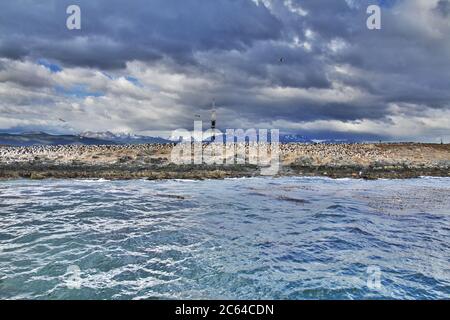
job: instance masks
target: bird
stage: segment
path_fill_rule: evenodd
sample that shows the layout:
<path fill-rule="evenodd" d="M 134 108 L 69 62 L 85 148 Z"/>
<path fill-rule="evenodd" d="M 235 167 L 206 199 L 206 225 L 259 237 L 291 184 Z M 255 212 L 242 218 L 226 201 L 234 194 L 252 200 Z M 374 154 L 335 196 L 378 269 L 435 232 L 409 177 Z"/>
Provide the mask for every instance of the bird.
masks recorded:
<path fill-rule="evenodd" d="M 284 62 L 284 58 L 282 56 L 279 60 L 280 63 L 283 63 Z"/>

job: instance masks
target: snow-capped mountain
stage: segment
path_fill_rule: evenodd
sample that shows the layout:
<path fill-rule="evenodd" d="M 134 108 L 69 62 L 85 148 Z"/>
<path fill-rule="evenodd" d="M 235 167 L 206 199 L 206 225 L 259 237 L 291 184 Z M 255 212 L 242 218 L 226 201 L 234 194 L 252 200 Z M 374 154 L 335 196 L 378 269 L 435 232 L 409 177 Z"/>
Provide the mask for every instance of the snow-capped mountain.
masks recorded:
<path fill-rule="evenodd" d="M 9 146 L 26 146 L 49 145 L 106 145 L 108 144 L 110 145 L 119 144 L 112 141 L 107 140 L 93 137 L 84 137 L 76 135 L 54 135 L 48 134 L 44 132 L 28 132 L 24 133 L 14 134 L 4 133 L 0 133 L 0 145 Z"/>
<path fill-rule="evenodd" d="M 285 135 L 280 135 L 279 140 L 280 138 L 280 142 L 285 143 L 308 143 L 313 142 L 310 140 L 303 135 L 291 134 L 283 134 Z"/>
<path fill-rule="evenodd" d="M 171 143 L 172 141 L 159 137 L 144 136 L 140 135 L 136 135 L 129 133 L 113 133 L 109 131 L 103 132 L 94 132 L 88 131 L 80 134 L 81 137 L 99 139 L 103 140 L 110 141 L 121 144 L 135 144 L 158 143 Z"/>

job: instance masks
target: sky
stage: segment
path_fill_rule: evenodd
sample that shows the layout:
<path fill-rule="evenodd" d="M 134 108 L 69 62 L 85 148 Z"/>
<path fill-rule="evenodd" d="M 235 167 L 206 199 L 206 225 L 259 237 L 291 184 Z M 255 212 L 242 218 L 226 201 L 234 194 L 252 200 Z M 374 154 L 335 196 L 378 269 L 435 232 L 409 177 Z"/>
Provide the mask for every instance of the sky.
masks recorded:
<path fill-rule="evenodd" d="M 312 137 L 351 135 L 387 140 L 450 142 L 450 0 L 141 0 L 41 0 L 0 1 L 0 132 L 44 131 L 51 133 L 78 133 L 86 131 L 106 131 L 169 136 L 172 130 L 181 128 L 192 129 L 196 113 L 206 122 L 209 118 L 212 99 L 216 101 L 218 128 L 278 129 L 283 133 L 296 133 Z M 69 30 L 66 26 L 66 8 L 73 3 L 81 7 L 81 30 Z M 366 8 L 374 3 L 381 7 L 381 30 L 368 30 Z"/>

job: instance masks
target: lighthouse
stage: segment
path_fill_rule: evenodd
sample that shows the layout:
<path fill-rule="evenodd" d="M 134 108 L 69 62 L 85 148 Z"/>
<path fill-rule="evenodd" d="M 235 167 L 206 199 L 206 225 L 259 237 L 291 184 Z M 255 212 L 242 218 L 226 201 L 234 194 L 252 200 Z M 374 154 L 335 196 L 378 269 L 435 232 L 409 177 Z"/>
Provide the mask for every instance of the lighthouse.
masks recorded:
<path fill-rule="evenodd" d="M 213 142 L 215 141 L 215 137 L 216 121 L 216 114 L 215 101 L 214 98 L 212 103 L 211 118 L 211 130 L 212 134 L 211 138 L 211 142 Z"/>

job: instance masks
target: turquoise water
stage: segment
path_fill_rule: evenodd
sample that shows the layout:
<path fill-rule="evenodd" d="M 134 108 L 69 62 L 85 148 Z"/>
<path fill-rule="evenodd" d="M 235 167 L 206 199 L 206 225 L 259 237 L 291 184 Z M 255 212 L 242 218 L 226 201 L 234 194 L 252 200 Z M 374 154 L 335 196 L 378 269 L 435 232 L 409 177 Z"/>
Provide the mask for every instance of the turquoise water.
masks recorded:
<path fill-rule="evenodd" d="M 450 178 L 426 178 L 410 180 L 388 180 L 368 181 L 313 178 L 254 178 L 211 181 L 100 181 L 52 180 L 36 181 L 20 180 L 0 182 L 0 299 L 143 299 L 148 298 L 275 299 L 363 299 L 368 298 L 425 299 L 450 298 Z"/>

